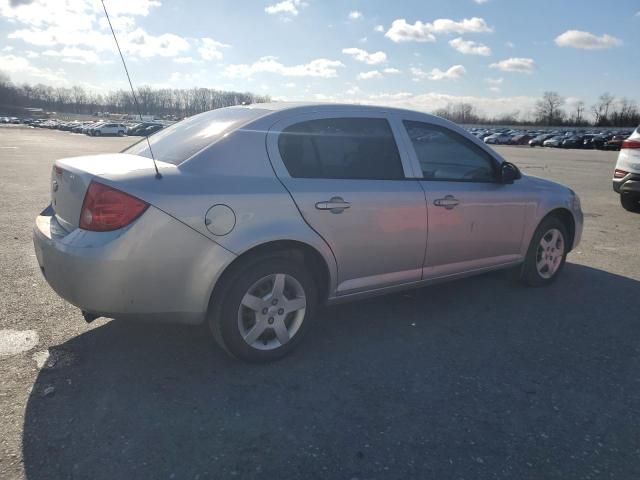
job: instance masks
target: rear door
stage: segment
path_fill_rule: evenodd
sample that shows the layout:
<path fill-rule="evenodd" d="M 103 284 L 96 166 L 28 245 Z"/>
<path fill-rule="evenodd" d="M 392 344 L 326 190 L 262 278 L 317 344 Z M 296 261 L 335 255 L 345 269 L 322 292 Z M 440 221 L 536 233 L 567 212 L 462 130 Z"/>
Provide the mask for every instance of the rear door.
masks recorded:
<path fill-rule="evenodd" d="M 267 138 L 269 156 L 278 176 L 289 192 L 305 220 L 330 246 L 336 258 L 338 267 L 338 281 L 337 294 L 341 295 L 417 281 L 421 279 L 426 239 L 426 209 L 424 193 L 417 181 L 407 179 L 411 168 L 405 153 L 399 151 L 391 125 L 383 113 L 367 113 L 306 114 L 278 123 L 271 128 Z"/>

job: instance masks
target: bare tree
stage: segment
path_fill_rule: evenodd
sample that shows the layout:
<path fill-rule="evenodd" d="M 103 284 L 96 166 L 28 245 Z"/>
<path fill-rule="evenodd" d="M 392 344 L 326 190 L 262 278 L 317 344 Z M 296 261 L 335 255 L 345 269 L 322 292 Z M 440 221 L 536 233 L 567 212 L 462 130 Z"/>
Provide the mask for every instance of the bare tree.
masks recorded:
<path fill-rule="evenodd" d="M 612 95 L 607 92 L 600 96 L 597 103 L 592 106 L 592 111 L 594 115 L 596 125 L 607 125 L 609 122 L 609 112 L 612 105 L 615 99 Z"/>
<path fill-rule="evenodd" d="M 585 102 L 581 100 L 580 100 L 574 103 L 574 123 L 579 126 L 583 123 L 583 115 L 585 108 Z"/>
<path fill-rule="evenodd" d="M 543 93 L 543 98 L 536 103 L 536 118 L 539 123 L 543 123 L 549 125 L 553 125 L 562 123 L 566 113 L 560 108 L 564 105 L 565 101 L 557 92 L 548 91 Z"/>

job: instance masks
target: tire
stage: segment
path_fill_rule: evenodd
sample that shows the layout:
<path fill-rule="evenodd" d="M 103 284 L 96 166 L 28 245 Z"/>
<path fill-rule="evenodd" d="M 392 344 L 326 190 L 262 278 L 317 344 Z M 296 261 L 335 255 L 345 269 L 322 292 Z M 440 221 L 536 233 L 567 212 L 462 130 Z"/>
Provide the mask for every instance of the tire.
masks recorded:
<path fill-rule="evenodd" d="M 101 132 L 100 131 L 96 131 L 92 134 L 95 136 L 99 136 L 97 137 L 101 136 Z"/>
<path fill-rule="evenodd" d="M 125 132 L 123 131 L 118 131 L 117 135 L 120 137 L 123 137 L 125 134 Z"/>
<path fill-rule="evenodd" d="M 554 216 L 550 216 L 543 220 L 535 231 L 528 249 L 521 271 L 521 280 L 527 285 L 533 287 L 540 287 L 552 284 L 557 278 L 564 266 L 569 247 L 567 229 L 561 220 Z M 545 250 L 542 242 L 544 238 L 547 250 Z M 558 240 L 554 241 L 554 234 L 559 236 Z M 545 258 L 549 258 L 547 262 L 541 261 Z M 543 265 L 539 269 L 539 264 Z"/>
<path fill-rule="evenodd" d="M 624 193 L 620 195 L 620 200 L 622 207 L 626 210 L 630 212 L 636 213 L 640 213 L 640 195 L 624 194 Z"/>
<path fill-rule="evenodd" d="M 314 281 L 303 265 L 289 258 L 283 257 L 262 258 L 240 266 L 223 279 L 224 283 L 210 302 L 208 324 L 216 342 L 232 356 L 248 362 L 261 363 L 279 359 L 291 352 L 300 342 L 312 325 L 317 307 L 318 290 Z M 274 281 L 284 279 L 284 289 L 282 295 L 276 294 L 276 298 L 271 299 L 276 286 Z M 302 297 L 305 307 L 288 312 L 285 309 L 288 304 L 292 308 L 299 307 Z M 281 335 L 289 339 L 285 342 L 281 341 Z M 254 328 L 261 333 L 254 335 Z M 250 303 L 255 309 L 245 305 Z M 283 335 L 283 325 L 287 333 Z M 251 300 L 242 302 L 245 297 Z M 272 303 L 279 300 L 279 304 Z"/>

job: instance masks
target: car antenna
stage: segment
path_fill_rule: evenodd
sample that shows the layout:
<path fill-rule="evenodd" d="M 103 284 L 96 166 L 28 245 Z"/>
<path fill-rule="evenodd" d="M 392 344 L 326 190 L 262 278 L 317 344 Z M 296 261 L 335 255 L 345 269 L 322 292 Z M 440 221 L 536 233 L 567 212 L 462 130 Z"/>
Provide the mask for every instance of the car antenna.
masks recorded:
<path fill-rule="evenodd" d="M 141 122 L 143 122 L 141 112 L 128 70 L 114 30 L 112 25 L 110 19 L 104 0 L 101 0 L 102 5 L 105 13 L 106 18 L 110 28 L 118 50 L 118 52 L 122 61 L 124 68 L 131 90 L 136 109 Z M 151 146 L 148 135 L 145 135 L 146 140 L 150 153 L 156 173 L 155 178 L 159 179 L 163 178 L 158 168 Z"/>

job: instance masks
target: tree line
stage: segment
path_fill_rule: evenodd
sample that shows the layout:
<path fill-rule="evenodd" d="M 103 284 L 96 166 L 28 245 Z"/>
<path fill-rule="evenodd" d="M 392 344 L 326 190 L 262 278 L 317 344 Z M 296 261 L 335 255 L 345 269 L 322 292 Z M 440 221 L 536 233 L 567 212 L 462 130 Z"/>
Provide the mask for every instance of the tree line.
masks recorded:
<path fill-rule="evenodd" d="M 522 115 L 517 111 L 490 118 L 479 112 L 476 107 L 469 103 L 448 104 L 446 107 L 436 110 L 434 114 L 458 123 L 466 124 L 521 125 L 570 126 L 623 127 L 637 127 L 640 123 L 640 111 L 636 102 L 625 97 L 617 98 L 608 93 L 602 94 L 594 104 L 590 107 L 591 119 L 587 117 L 587 108 L 584 101 L 577 101 L 567 105 L 566 99 L 556 92 L 548 91 L 536 102 L 534 110 L 531 114 Z"/>
<path fill-rule="evenodd" d="M 523 114 L 516 111 L 489 118 L 480 112 L 473 104 L 463 102 L 450 104 L 432 113 L 457 123 L 470 124 L 571 126 L 634 127 L 640 124 L 640 112 L 635 101 L 623 97 L 617 98 L 608 93 L 602 94 L 588 110 L 583 100 L 567 104 L 566 99 L 556 92 L 548 91 L 536 102 L 534 111 Z M 63 87 L 53 87 L 42 84 L 26 84 L 17 85 L 11 82 L 8 76 L 0 73 L 0 111 L 7 113 L 19 112 L 27 108 L 35 108 L 62 113 L 89 114 L 100 112 L 135 114 L 137 110 L 131 92 L 126 90 L 119 90 L 102 93 L 89 90 L 81 86 Z M 169 117 L 182 118 L 212 109 L 235 105 L 268 102 L 271 97 L 247 92 L 223 91 L 209 88 L 197 88 L 183 89 L 142 86 L 135 91 L 142 114 L 163 118 Z"/>
<path fill-rule="evenodd" d="M 8 113 L 24 111 L 25 108 L 40 108 L 46 111 L 54 111 L 58 113 L 91 114 L 98 112 L 133 114 L 137 112 L 131 91 L 119 90 L 102 93 L 89 90 L 81 86 L 63 87 L 53 87 L 42 84 L 31 85 L 27 84 L 17 85 L 11 82 L 8 76 L 0 73 L 0 110 Z M 224 91 L 207 88 L 176 89 L 172 88 L 153 88 L 149 86 L 142 86 L 135 91 L 142 115 L 152 115 L 159 118 L 172 117 L 180 118 L 193 115 L 205 111 L 228 106 L 244 104 L 261 103 L 270 101 L 269 96 L 244 92 Z"/>

